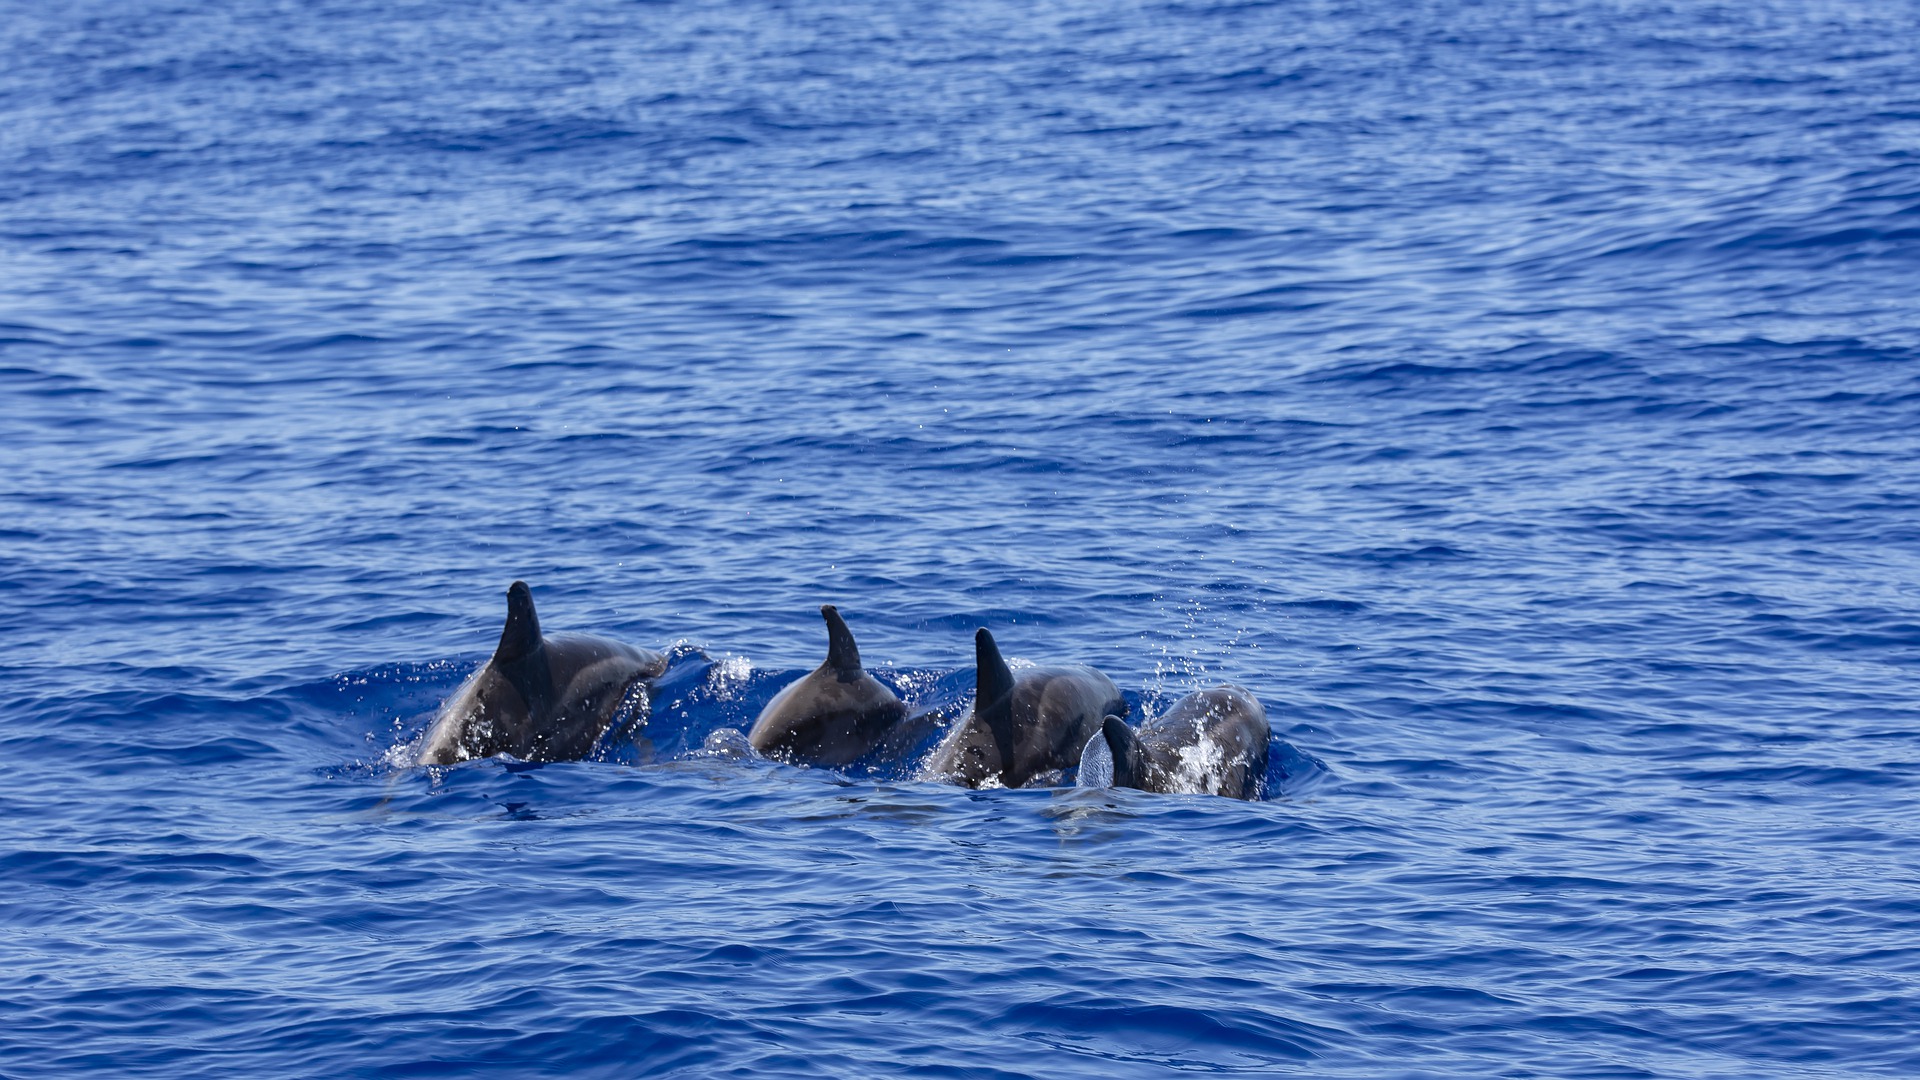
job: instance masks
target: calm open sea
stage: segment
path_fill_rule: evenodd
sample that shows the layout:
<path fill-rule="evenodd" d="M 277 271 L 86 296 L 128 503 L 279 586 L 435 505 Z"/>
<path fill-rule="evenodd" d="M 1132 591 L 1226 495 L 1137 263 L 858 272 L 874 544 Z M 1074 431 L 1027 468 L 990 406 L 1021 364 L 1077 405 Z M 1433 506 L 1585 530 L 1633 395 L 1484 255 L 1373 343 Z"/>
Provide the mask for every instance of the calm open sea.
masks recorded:
<path fill-rule="evenodd" d="M 1888 1077 L 1920 1074 L 1920 13 L 1912 0 L 949 3 L 562 0 L 0 0 L 0 1076 L 1155 1077 L 1178 1071 L 1316 1077 Z M 966 707 L 976 626 L 1018 660 L 1096 664 L 1146 710 L 1223 679 L 1253 688 L 1275 722 L 1265 802 L 1068 788 L 974 792 L 893 773 L 803 770 L 700 751 L 824 655 L 825 602 L 846 612 L 871 666 L 918 707 Z M 543 767 L 493 759 L 430 772 L 403 764 L 438 703 L 490 652 L 512 579 L 529 580 L 549 629 L 599 632 L 673 653 L 648 719 L 653 751 Z"/>

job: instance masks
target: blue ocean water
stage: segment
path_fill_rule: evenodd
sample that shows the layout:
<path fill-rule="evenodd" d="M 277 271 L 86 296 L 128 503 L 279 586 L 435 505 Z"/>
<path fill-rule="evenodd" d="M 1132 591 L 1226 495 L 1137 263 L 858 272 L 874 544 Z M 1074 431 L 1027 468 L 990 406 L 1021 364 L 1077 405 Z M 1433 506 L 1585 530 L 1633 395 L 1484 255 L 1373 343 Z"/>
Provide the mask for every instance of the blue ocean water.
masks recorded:
<path fill-rule="evenodd" d="M 1182 1071 L 1337 1077 L 1858 1077 L 1920 1073 L 1920 306 L 1920 8 L 1905 0 L 998 3 L 467 1 L 0 2 L 0 611 L 0 1076 L 1147 1077 Z M 894 772 L 806 770 L 699 750 L 824 655 L 823 602 L 845 611 L 872 666 L 919 707 L 965 707 L 978 625 L 1020 660 L 1097 664 L 1149 712 L 1191 687 L 1236 680 L 1264 700 L 1276 732 L 1266 801 L 1063 788 L 973 792 Z M 510 580 L 531 581 L 546 623 L 672 651 L 646 720 L 650 746 L 575 764 L 407 767 L 407 746 L 494 643 Z"/>

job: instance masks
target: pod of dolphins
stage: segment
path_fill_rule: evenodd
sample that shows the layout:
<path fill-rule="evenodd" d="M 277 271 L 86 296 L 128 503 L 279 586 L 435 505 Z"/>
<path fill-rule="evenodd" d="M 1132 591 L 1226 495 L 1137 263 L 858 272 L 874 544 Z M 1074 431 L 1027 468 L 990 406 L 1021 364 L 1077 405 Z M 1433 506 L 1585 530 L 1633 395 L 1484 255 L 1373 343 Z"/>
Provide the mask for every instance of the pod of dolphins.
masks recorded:
<path fill-rule="evenodd" d="M 1256 800 L 1268 766 L 1270 727 L 1262 704 L 1247 690 L 1230 684 L 1193 692 L 1135 728 L 1126 724 L 1127 704 L 1111 679 L 1089 666 L 1066 664 L 1010 670 L 987 628 L 976 632 L 976 693 L 972 709 L 941 739 L 921 771 L 927 777 L 981 789 L 1051 782 L 1065 769 L 1076 768 L 1092 740 L 1104 741 L 1115 785 L 1168 793 L 1202 793 Z M 442 765 L 505 753 L 535 763 L 586 758 L 632 691 L 665 673 L 668 659 L 661 653 L 593 635 L 544 633 L 527 584 L 516 580 L 509 589 L 507 620 L 493 655 L 450 697 L 421 742 L 417 764 Z M 819 667 L 786 686 L 765 705 L 746 736 L 754 752 L 792 764 L 838 768 L 883 749 L 902 750 L 914 745 L 923 729 L 896 695 L 863 668 L 854 637 L 835 607 L 820 609 L 828 630 L 828 655 Z"/>

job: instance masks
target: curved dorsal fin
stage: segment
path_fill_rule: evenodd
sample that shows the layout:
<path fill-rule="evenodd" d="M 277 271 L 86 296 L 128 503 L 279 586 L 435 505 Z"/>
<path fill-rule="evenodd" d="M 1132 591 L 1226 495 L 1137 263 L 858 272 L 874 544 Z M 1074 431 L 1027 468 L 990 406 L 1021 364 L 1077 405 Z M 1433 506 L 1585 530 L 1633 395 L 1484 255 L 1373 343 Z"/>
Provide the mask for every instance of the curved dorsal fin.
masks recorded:
<path fill-rule="evenodd" d="M 974 712 L 977 719 L 986 724 L 1000 753 L 1002 782 L 1005 783 L 1014 763 L 1014 736 L 1011 706 L 1014 678 L 990 633 L 984 626 L 976 632 L 976 693 Z"/>
<path fill-rule="evenodd" d="M 494 655 L 494 662 L 508 663 L 522 658 L 538 649 L 543 641 L 540 625 L 529 587 L 522 581 L 514 581 L 508 591 L 508 616 Z"/>
<path fill-rule="evenodd" d="M 820 610 L 828 629 L 829 646 L 825 665 L 840 671 L 855 671 L 862 667 L 857 645 L 851 631 L 833 605 L 823 605 Z"/>
<path fill-rule="evenodd" d="M 1108 746 L 1113 763 L 1113 785 L 1138 788 L 1142 785 L 1141 757 L 1137 740 L 1134 733 L 1118 716 L 1109 714 L 1103 718 L 1102 732 Z"/>

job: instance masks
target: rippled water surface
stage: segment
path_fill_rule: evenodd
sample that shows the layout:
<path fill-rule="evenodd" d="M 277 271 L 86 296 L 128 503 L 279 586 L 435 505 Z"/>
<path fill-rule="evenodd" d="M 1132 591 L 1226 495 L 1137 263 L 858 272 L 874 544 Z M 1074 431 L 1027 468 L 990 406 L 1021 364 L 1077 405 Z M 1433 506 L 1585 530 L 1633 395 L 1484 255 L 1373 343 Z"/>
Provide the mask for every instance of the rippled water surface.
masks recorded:
<path fill-rule="evenodd" d="M 0 3 L 0 763 L 0 1075 L 1148 1077 L 1177 1070 L 1331 1077 L 1845 1077 L 1920 1073 L 1920 366 L 1920 8 L 1894 2 L 1108 3 L 155 2 Z M 825 602 L 845 611 L 874 670 L 918 708 L 965 709 L 979 625 L 1017 660 L 1096 664 L 1146 713 L 1193 687 L 1234 680 L 1260 695 L 1275 726 L 1265 801 L 1063 787 L 971 792 L 896 769 L 808 770 L 700 749 L 823 656 Z M 545 623 L 670 651 L 640 743 L 610 741 L 593 762 L 409 768 L 408 747 L 495 641 L 513 579 L 532 582 Z"/>

